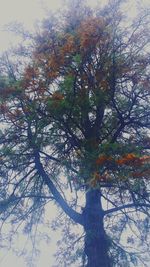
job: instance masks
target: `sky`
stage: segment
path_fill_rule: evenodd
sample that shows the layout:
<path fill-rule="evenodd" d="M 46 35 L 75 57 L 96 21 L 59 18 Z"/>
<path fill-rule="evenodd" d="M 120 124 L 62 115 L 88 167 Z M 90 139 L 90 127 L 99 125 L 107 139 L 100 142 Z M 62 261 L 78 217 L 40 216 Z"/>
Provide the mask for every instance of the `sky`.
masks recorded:
<path fill-rule="evenodd" d="M 25 28 L 29 30 L 33 30 L 34 27 L 37 20 L 42 20 L 44 17 L 47 9 L 56 10 L 61 6 L 61 0 L 50 1 L 46 0 L 45 1 L 41 0 L 0 0 L 0 52 L 5 50 L 5 49 L 11 45 L 13 45 L 13 46 L 19 42 L 19 38 L 18 38 L 13 34 L 5 30 L 5 25 L 11 24 L 15 22 L 19 22 L 23 24 Z"/>
<path fill-rule="evenodd" d="M 23 24 L 25 28 L 29 30 L 33 30 L 35 25 L 38 20 L 42 20 L 45 16 L 48 10 L 52 10 L 55 11 L 59 9 L 61 9 L 64 0 L 0 0 L 0 53 L 5 50 L 12 45 L 16 45 L 19 41 L 19 37 L 17 37 L 12 33 L 7 31 L 4 26 L 15 22 L 19 22 Z M 126 10 L 129 14 L 131 17 L 135 15 L 135 6 L 138 2 L 139 3 L 144 7 L 149 7 L 150 9 L 150 1 L 148 0 L 130 0 Z M 99 3 L 102 5 L 109 1 L 107 0 L 88 0 L 88 4 L 93 5 L 97 5 L 95 4 Z"/>
<path fill-rule="evenodd" d="M 16 22 L 22 23 L 27 30 L 33 30 L 35 25 L 37 21 L 45 17 L 48 10 L 52 10 L 55 11 L 62 7 L 62 0 L 0 0 L 0 54 L 7 49 L 13 45 L 13 46 L 17 45 L 20 40 L 20 38 L 10 32 L 6 31 L 5 26 L 6 25 Z M 56 239 L 55 233 L 51 232 L 50 234 L 51 236 L 52 242 L 48 246 L 43 243 L 40 248 L 41 252 L 41 255 L 37 263 L 36 267 L 51 267 L 54 262 L 54 258 L 52 256 L 56 249 L 56 244 L 52 240 Z M 28 267 L 23 258 L 24 257 L 17 257 L 13 252 L 6 250 L 1 250 L 0 255 L 0 267 L 8 267 L 12 266 L 19 267 Z M 134 16 L 136 12 L 135 9 L 135 4 L 138 3 L 138 0 L 130 0 L 129 6 L 127 8 L 128 12 L 130 9 L 129 15 L 130 17 Z M 150 9 L 150 0 L 140 0 L 141 5 L 146 6 Z M 95 0 L 89 0 L 88 3 L 94 5 L 98 2 Z M 55 215 L 55 209 L 50 210 L 53 218 Z M 24 238 L 23 236 L 16 242 L 23 242 Z M 104 4 L 107 0 L 99 1 Z"/>
<path fill-rule="evenodd" d="M 13 46 L 19 42 L 19 38 L 4 29 L 4 26 L 15 22 L 19 22 L 23 24 L 25 28 L 29 30 L 33 30 L 35 25 L 38 20 L 42 20 L 45 16 L 48 10 L 56 11 L 60 9 L 61 9 L 64 0 L 0 0 L 0 53 L 6 49 L 8 47 Z M 96 0 L 91 0 L 87 2 L 91 4 L 92 5 L 96 5 L 98 1 Z M 108 1 L 106 0 L 101 0 L 100 2 L 106 3 Z"/>

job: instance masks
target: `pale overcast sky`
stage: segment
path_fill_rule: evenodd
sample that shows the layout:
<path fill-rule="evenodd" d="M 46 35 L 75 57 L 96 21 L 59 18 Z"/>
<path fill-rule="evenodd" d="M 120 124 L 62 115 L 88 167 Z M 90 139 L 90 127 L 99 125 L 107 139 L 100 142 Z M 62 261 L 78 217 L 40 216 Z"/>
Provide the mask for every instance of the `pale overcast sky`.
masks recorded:
<path fill-rule="evenodd" d="M 18 42 L 18 38 L 12 34 L 7 32 L 3 30 L 4 25 L 15 21 L 20 22 L 24 24 L 25 28 L 29 29 L 33 29 L 34 25 L 37 20 L 41 20 L 45 15 L 47 10 L 56 10 L 62 7 L 63 0 L 0 0 L 0 51 L 4 51 L 10 44 L 14 44 Z M 92 5 L 96 5 L 98 3 L 102 5 L 108 2 L 108 0 L 87 0 L 88 4 Z M 135 11 L 134 8 L 135 2 L 138 2 L 138 0 L 130 0 L 130 5 L 129 10 L 132 10 L 132 15 Z M 143 5 L 150 3 L 150 0 L 140 0 L 140 2 L 143 2 Z"/>
<path fill-rule="evenodd" d="M 34 25 L 37 20 L 41 20 L 45 15 L 49 8 L 51 10 L 56 10 L 62 7 L 63 0 L 0 0 L 0 52 L 5 50 L 10 44 L 16 44 L 19 40 L 18 38 L 9 32 L 4 31 L 4 25 L 15 21 L 23 23 L 24 27 L 28 29 L 33 29 Z M 147 6 L 150 5 L 150 0 L 129 0 L 130 4 L 128 7 L 128 11 L 131 10 L 130 15 L 132 16 L 135 12 L 135 8 L 134 10 L 135 3 L 141 2 L 143 6 Z M 91 5 L 96 5 L 98 1 L 101 5 L 102 5 L 108 2 L 108 0 L 88 0 L 87 2 Z"/>
<path fill-rule="evenodd" d="M 41 19 L 45 17 L 45 10 L 55 10 L 62 7 L 62 0 L 0 0 L 0 53 L 6 49 L 11 45 L 15 45 L 19 40 L 18 38 L 9 32 L 4 31 L 4 25 L 15 21 L 20 22 L 24 24 L 25 28 L 29 29 L 33 29 L 36 21 Z M 0 267 L 8 267 L 12 266 L 19 267 L 28 267 L 23 258 L 16 257 L 13 253 L 6 251 L 1 250 L 0 255 Z M 36 266 L 37 267 L 52 267 L 53 261 L 52 254 L 55 250 L 55 246 L 53 240 L 48 246 L 43 244 L 40 248 L 41 252 L 41 256 Z M 134 7 L 138 0 L 130 0 L 130 3 L 127 9 L 131 10 L 130 15 L 132 17 L 135 13 L 135 9 Z M 146 6 L 150 8 L 150 0 L 141 0 L 139 2 Z M 89 0 L 88 3 L 95 4 L 99 1 L 93 0 Z M 55 234 L 50 233 L 52 240 L 55 239 Z M 107 0 L 101 0 L 100 3 L 106 3 Z M 53 212 L 54 214 L 54 209 Z"/>

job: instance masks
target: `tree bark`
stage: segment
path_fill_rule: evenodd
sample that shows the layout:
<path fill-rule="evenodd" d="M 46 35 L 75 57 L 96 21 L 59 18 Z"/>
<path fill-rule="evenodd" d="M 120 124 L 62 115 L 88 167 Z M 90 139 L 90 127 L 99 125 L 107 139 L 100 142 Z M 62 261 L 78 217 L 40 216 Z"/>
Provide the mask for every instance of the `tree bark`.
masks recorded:
<path fill-rule="evenodd" d="M 112 265 L 111 260 L 108 253 L 109 247 L 109 242 L 106 233 L 104 229 L 103 220 L 104 215 L 100 200 L 100 192 L 99 190 L 89 189 L 89 190 L 86 194 L 86 204 L 83 212 L 84 218 L 85 241 L 85 246 L 84 251 L 87 257 L 87 263 L 86 267 L 111 267 Z"/>

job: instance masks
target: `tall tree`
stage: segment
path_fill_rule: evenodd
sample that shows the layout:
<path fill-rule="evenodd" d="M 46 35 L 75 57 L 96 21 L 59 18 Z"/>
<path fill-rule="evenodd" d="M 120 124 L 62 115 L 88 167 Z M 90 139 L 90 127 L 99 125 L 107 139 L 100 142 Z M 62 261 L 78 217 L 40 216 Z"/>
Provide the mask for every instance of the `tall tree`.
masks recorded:
<path fill-rule="evenodd" d="M 137 249 L 131 250 L 131 246 L 138 247 L 142 243 L 142 250 L 146 249 L 146 244 L 148 240 L 150 199 L 149 194 L 150 157 L 149 153 L 150 145 L 149 129 L 150 123 L 150 60 L 149 45 L 150 35 L 148 30 L 149 24 L 149 14 L 143 13 L 130 25 L 123 23 L 124 16 L 120 13 L 120 4 L 124 1 L 110 1 L 109 5 L 103 9 L 93 10 L 85 6 L 79 1 L 73 1 L 62 17 L 53 17 L 44 21 L 42 28 L 35 37 L 29 64 L 22 71 L 5 58 L 1 67 L 0 94 L 1 131 L 0 135 L 1 195 L 0 207 L 2 222 L 11 216 L 13 222 L 26 219 L 26 215 L 46 204 L 48 199 L 53 200 L 75 224 L 81 225 L 84 230 L 84 236 L 83 265 L 89 267 L 130 266 L 131 262 L 136 264 L 137 259 L 145 264 Z M 125 242 L 124 230 L 129 231 L 130 235 Z M 136 232 L 137 238 L 131 235 L 131 231 Z M 80 201 L 80 195 L 84 196 L 84 200 Z M 70 189 L 69 196 L 64 195 Z M 32 217 L 32 223 L 37 219 Z"/>

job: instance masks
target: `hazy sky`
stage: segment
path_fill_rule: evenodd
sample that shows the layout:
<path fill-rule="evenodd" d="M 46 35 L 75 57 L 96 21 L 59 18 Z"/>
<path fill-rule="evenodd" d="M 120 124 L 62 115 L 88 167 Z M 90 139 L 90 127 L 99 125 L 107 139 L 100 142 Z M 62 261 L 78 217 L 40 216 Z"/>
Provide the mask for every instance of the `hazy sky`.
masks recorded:
<path fill-rule="evenodd" d="M 62 3 L 66 0 L 0 0 L 0 51 L 2 51 L 6 49 L 9 45 L 9 44 L 13 44 L 13 45 L 18 42 L 18 39 L 14 35 L 9 32 L 9 33 L 3 29 L 4 25 L 7 24 L 11 23 L 16 21 L 24 24 L 25 28 L 32 29 L 33 29 L 34 25 L 37 20 L 41 20 L 45 15 L 46 11 L 48 11 L 48 9 L 52 10 L 56 10 L 62 7 Z M 96 5 L 98 3 L 102 5 L 108 2 L 108 0 L 87 0 L 88 4 L 92 5 Z M 129 1 L 130 3 L 129 10 L 132 10 L 132 15 L 135 11 L 133 7 L 135 3 L 139 1 L 137 0 L 131 0 Z M 143 2 L 143 5 L 149 3 L 150 0 L 140 0 L 140 2 Z"/>
<path fill-rule="evenodd" d="M 45 14 L 48 9 L 55 10 L 61 8 L 62 2 L 61 0 L 0 0 L 0 53 L 6 49 L 12 44 L 13 45 L 17 44 L 19 40 L 15 35 L 8 32 L 4 31 L 4 25 L 14 22 L 20 22 L 24 24 L 25 28 L 29 29 L 33 29 L 36 21 L 44 18 Z M 0 267 L 8 267 L 12 266 L 19 267 L 27 267 L 23 259 L 16 257 L 13 253 L 6 251 L 0 251 Z M 44 246 L 44 245 L 40 248 L 41 252 L 41 256 L 37 264 L 37 267 L 52 267 L 52 253 L 55 249 L 53 242 L 48 246 Z M 138 0 L 131 0 L 127 10 L 131 10 L 130 16 L 133 16 L 135 12 L 135 3 L 138 3 Z M 141 0 L 140 3 L 150 8 L 150 0 Z M 94 0 L 89 0 L 88 3 L 94 4 L 98 1 Z M 104 4 L 107 0 L 101 0 Z M 50 235 L 54 238 L 54 233 Z"/>
<path fill-rule="evenodd" d="M 62 7 L 62 2 L 66 0 L 0 0 L 0 52 L 5 50 L 10 44 L 14 44 L 18 42 L 18 38 L 14 35 L 9 32 L 9 33 L 3 29 L 4 25 L 7 24 L 11 23 L 16 21 L 24 24 L 25 28 L 32 29 L 33 29 L 34 25 L 37 20 L 41 20 L 45 15 L 49 8 L 51 10 L 56 10 Z M 150 0 L 128 0 L 129 3 L 127 13 L 130 9 L 131 10 L 130 15 L 134 15 L 135 11 L 134 7 L 136 3 L 140 2 L 143 6 L 147 6 L 150 5 Z M 91 5 L 96 5 L 98 1 L 101 5 L 102 5 L 108 2 L 108 0 L 88 0 L 87 2 Z"/>
<path fill-rule="evenodd" d="M 56 10 L 60 8 L 61 8 L 63 0 L 0 0 L 0 52 L 5 50 L 10 44 L 14 44 L 18 42 L 18 38 L 13 34 L 4 30 L 4 25 L 6 25 L 16 21 L 17 22 L 21 22 L 24 26 L 25 28 L 29 29 L 33 29 L 35 24 L 37 20 L 40 20 L 45 17 L 46 11 L 51 10 Z M 135 12 L 135 5 L 139 2 L 142 6 L 146 6 L 150 8 L 150 0 L 130 0 L 128 6 L 127 11 L 124 11 L 130 13 L 130 16 L 133 16 Z M 101 3 L 101 5 L 109 1 L 107 0 L 89 0 L 88 3 L 92 5 L 96 5 L 97 2 Z"/>
<path fill-rule="evenodd" d="M 0 0 L 0 52 L 5 50 L 11 44 L 16 44 L 19 40 L 14 34 L 8 33 L 8 32 L 4 30 L 4 25 L 6 25 L 13 22 L 19 22 L 23 23 L 24 27 L 28 29 L 33 29 L 35 24 L 37 20 L 41 20 L 45 15 L 48 10 L 56 10 L 62 7 L 62 4 L 63 0 Z M 95 0 L 91 0 L 87 2 L 93 5 L 95 4 L 99 1 Z M 99 2 L 104 3 L 108 2 L 106 1 L 108 0 L 102 0 Z"/>

